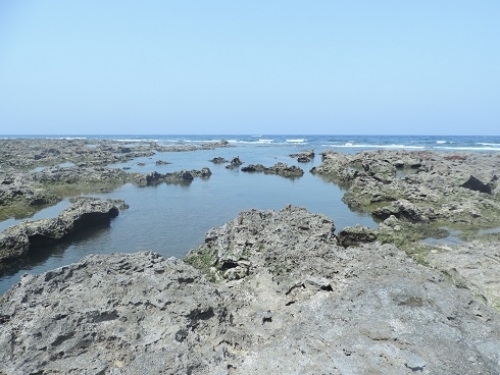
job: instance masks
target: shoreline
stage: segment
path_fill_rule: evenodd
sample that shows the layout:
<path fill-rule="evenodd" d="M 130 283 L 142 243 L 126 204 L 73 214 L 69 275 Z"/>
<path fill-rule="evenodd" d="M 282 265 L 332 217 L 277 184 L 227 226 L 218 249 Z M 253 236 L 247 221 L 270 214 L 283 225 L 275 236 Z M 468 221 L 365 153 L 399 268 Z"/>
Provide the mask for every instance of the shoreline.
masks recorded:
<path fill-rule="evenodd" d="M 27 275 L 0 297 L 0 344 L 11 349 L 0 353 L 0 372 L 16 374 L 42 369 L 59 373 L 73 371 L 131 373 L 154 362 L 145 373 L 198 371 L 242 374 L 253 371 L 264 373 L 278 366 L 283 369 L 322 372 L 362 373 L 375 368 L 381 371 L 443 373 L 460 371 L 488 372 L 498 364 L 500 349 L 500 232 L 480 230 L 500 227 L 500 186 L 496 172 L 500 167 L 500 154 L 448 153 L 388 150 L 344 154 L 333 151 L 321 152 L 322 161 L 308 172 L 308 162 L 302 163 L 306 174 L 343 186 L 343 201 L 350 207 L 378 218 L 378 227 L 368 228 L 359 225 L 337 228 L 331 218 L 289 205 L 280 210 L 246 210 L 222 226 L 208 231 L 201 245 L 191 250 L 183 261 L 150 253 L 92 255 L 39 275 Z M 112 190 L 124 182 L 155 189 L 160 183 L 187 185 L 195 178 L 206 179 L 213 173 L 209 168 L 163 173 L 155 172 L 143 173 L 107 167 L 106 163 L 116 157 L 131 161 L 150 154 L 146 146 L 124 149 L 119 145 L 89 149 L 79 164 L 75 159 L 86 143 L 74 140 L 55 143 L 72 146 L 59 153 L 52 142 L 43 142 L 48 148 L 31 147 L 25 158 L 0 171 L 4 203 L 10 190 L 35 203 L 45 197 L 64 198 L 68 191 L 77 196 L 93 191 Z M 302 176 L 302 168 L 281 163 L 252 164 L 236 159 L 213 158 L 213 168 L 232 167 L 231 173 L 242 171 L 279 174 L 266 177 L 290 180 L 290 172 Z M 18 231 L 27 238 L 54 238 L 55 244 L 72 225 L 69 220 L 62 228 L 53 225 L 66 219 L 57 218 L 19 224 L 0 233 Z M 427 237 L 443 238 L 456 229 L 463 243 L 453 246 L 422 242 Z M 27 172 L 25 168 L 34 161 L 74 164 Z M 291 160 L 315 154 L 307 151 L 282 156 Z M 109 202 L 91 201 L 104 206 L 115 215 L 119 210 Z M 116 347 L 116 330 L 123 332 Z M 266 360 L 254 362 L 254 355 Z M 170 359 L 157 362 L 160 355 Z M 22 344 L 26 354 L 18 354 Z M 91 229 L 88 220 L 82 228 Z M 377 360 L 382 353 L 386 362 Z"/>

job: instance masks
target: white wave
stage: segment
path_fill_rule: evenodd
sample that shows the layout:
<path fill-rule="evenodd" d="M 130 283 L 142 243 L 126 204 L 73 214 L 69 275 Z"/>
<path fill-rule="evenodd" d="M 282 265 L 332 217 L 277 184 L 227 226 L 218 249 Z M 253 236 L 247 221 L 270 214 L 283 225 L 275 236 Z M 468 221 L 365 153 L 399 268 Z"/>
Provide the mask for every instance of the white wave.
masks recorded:
<path fill-rule="evenodd" d="M 132 143 L 151 142 L 158 142 L 158 139 L 150 139 L 146 138 L 136 139 L 130 139 L 125 138 L 121 139 L 117 139 L 115 141 L 117 142 Z"/>
<path fill-rule="evenodd" d="M 482 146 L 487 146 L 500 147 L 500 143 L 475 143 Z"/>
<path fill-rule="evenodd" d="M 286 142 L 289 143 L 305 143 L 306 141 L 306 139 L 286 139 Z"/>
<path fill-rule="evenodd" d="M 500 151 L 500 145 L 497 146 L 499 147 L 476 147 L 472 146 L 468 147 L 467 146 L 459 147 L 434 147 L 437 149 L 455 150 L 468 151 Z"/>
<path fill-rule="evenodd" d="M 258 143 L 262 143 L 267 144 L 273 143 L 273 141 L 275 140 L 271 139 L 262 138 L 258 140 Z"/>
<path fill-rule="evenodd" d="M 223 140 L 219 139 L 213 139 L 209 140 L 179 140 L 176 142 L 193 143 L 211 143 L 220 142 Z"/>
<path fill-rule="evenodd" d="M 439 144 L 445 144 L 448 142 L 445 140 L 437 140 L 436 143 Z"/>
<path fill-rule="evenodd" d="M 400 149 L 425 149 L 425 146 L 410 146 L 402 144 L 381 145 L 373 144 L 355 144 L 348 142 L 343 145 L 327 145 L 332 147 L 349 148 L 379 148 Z"/>
<path fill-rule="evenodd" d="M 88 137 L 80 136 L 62 136 L 56 137 L 58 136 L 54 136 L 50 137 L 46 137 L 43 139 L 56 139 L 73 140 L 86 140 L 87 138 Z"/>

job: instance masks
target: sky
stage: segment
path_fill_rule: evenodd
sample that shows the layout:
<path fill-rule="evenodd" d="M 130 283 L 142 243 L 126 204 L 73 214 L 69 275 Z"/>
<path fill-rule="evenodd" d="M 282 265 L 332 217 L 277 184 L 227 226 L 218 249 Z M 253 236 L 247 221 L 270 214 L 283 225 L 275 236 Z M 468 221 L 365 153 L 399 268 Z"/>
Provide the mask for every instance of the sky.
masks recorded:
<path fill-rule="evenodd" d="M 500 0 L 392 0 L 242 1 L 92 0 L 78 1 L 56 0 L 0 0 L 0 134 L 357 134 L 500 135 Z"/>

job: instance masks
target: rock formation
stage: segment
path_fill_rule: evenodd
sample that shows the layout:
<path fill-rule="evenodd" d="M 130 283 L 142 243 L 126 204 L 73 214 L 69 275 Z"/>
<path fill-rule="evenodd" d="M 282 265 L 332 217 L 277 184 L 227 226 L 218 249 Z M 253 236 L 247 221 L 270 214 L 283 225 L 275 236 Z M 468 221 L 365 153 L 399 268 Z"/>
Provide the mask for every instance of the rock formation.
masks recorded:
<path fill-rule="evenodd" d="M 258 172 L 262 172 L 266 174 L 271 174 L 278 175 L 284 177 L 288 177 L 292 178 L 297 177 L 301 177 L 304 173 L 302 169 L 296 166 L 289 166 L 285 163 L 278 162 L 274 166 L 270 167 L 266 167 L 261 164 L 250 164 L 247 166 L 241 168 L 241 171 L 253 173 Z"/>
<path fill-rule="evenodd" d="M 204 243 L 187 256 L 187 263 L 149 253 L 90 256 L 77 263 L 39 275 L 27 275 L 0 299 L 0 373 L 11 375 L 47 373 L 56 374 L 144 374 L 175 373 L 204 374 L 393 374 L 492 374 L 498 372 L 500 357 L 500 318 L 467 288 L 454 286 L 444 274 L 417 264 L 391 244 L 370 243 L 345 248 L 337 244 L 334 223 L 324 216 L 309 213 L 304 209 L 289 206 L 280 211 L 246 211 L 231 222 L 208 232 Z"/>
<path fill-rule="evenodd" d="M 60 215 L 55 218 L 32 221 L 25 221 L 9 228 L 0 233 L 0 266 L 4 262 L 24 256 L 30 251 L 34 251 L 39 246 L 56 242 L 82 229 L 100 224 L 104 222 L 108 222 L 114 217 L 118 215 L 119 210 L 112 202 L 91 198 L 81 198 L 75 200 L 72 206 L 64 210 Z"/>
<path fill-rule="evenodd" d="M 237 157 L 235 157 L 231 160 L 230 164 L 225 167 L 228 169 L 238 169 L 243 163 L 240 159 L 238 155 Z"/>

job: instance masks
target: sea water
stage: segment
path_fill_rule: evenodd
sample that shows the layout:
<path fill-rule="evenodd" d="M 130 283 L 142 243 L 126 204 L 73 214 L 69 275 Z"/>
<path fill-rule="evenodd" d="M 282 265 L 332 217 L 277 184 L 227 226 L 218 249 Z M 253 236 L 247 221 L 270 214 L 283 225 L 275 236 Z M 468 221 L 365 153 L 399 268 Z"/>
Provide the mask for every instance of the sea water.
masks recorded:
<path fill-rule="evenodd" d="M 324 214 L 333 220 L 338 230 L 357 223 L 371 227 L 377 225 L 369 215 L 353 212 L 342 202 L 343 191 L 340 187 L 308 172 L 312 167 L 321 164 L 321 151 L 332 150 L 347 153 L 378 149 L 399 149 L 420 150 L 429 149 L 453 152 L 462 151 L 493 152 L 500 151 L 500 137 L 450 137 L 384 136 L 314 136 L 302 135 L 278 136 L 258 134 L 254 135 L 166 136 L 151 135 L 129 136 L 85 136 L 88 140 L 109 139 L 129 144 L 140 142 L 157 142 L 162 145 L 194 144 L 211 141 L 227 140 L 232 147 L 198 151 L 157 153 L 151 157 L 144 157 L 111 166 L 141 173 L 156 171 L 163 173 L 209 167 L 213 175 L 207 180 L 196 178 L 190 185 L 168 184 L 141 188 L 127 184 L 110 193 L 92 195 L 101 198 L 123 199 L 131 207 L 111 221 L 111 225 L 88 230 L 56 246 L 52 246 L 32 254 L 23 267 L 15 269 L 0 278 L 0 294 L 4 292 L 25 273 L 38 273 L 79 261 L 84 255 L 120 252 L 128 253 L 149 250 L 160 253 L 165 257 L 173 256 L 181 258 L 191 249 L 201 244 L 207 231 L 237 217 L 242 210 L 255 209 L 280 209 L 289 204 L 306 207 L 311 212 Z M 271 166 L 278 162 L 299 166 L 305 171 L 304 176 L 292 179 L 279 176 L 225 169 L 225 164 L 217 165 L 210 163 L 210 159 L 219 156 L 229 159 L 238 156 L 246 164 L 261 164 Z M 299 163 L 288 155 L 313 148 L 317 155 L 311 163 Z M 54 208 L 38 213 L 35 218 L 55 216 L 69 204 L 65 201 Z M 14 218 L 0 224 L 0 228 L 18 223 Z M 158 160 L 171 162 L 167 165 L 155 165 Z M 49 138 L 51 136 L 31 136 Z"/>

